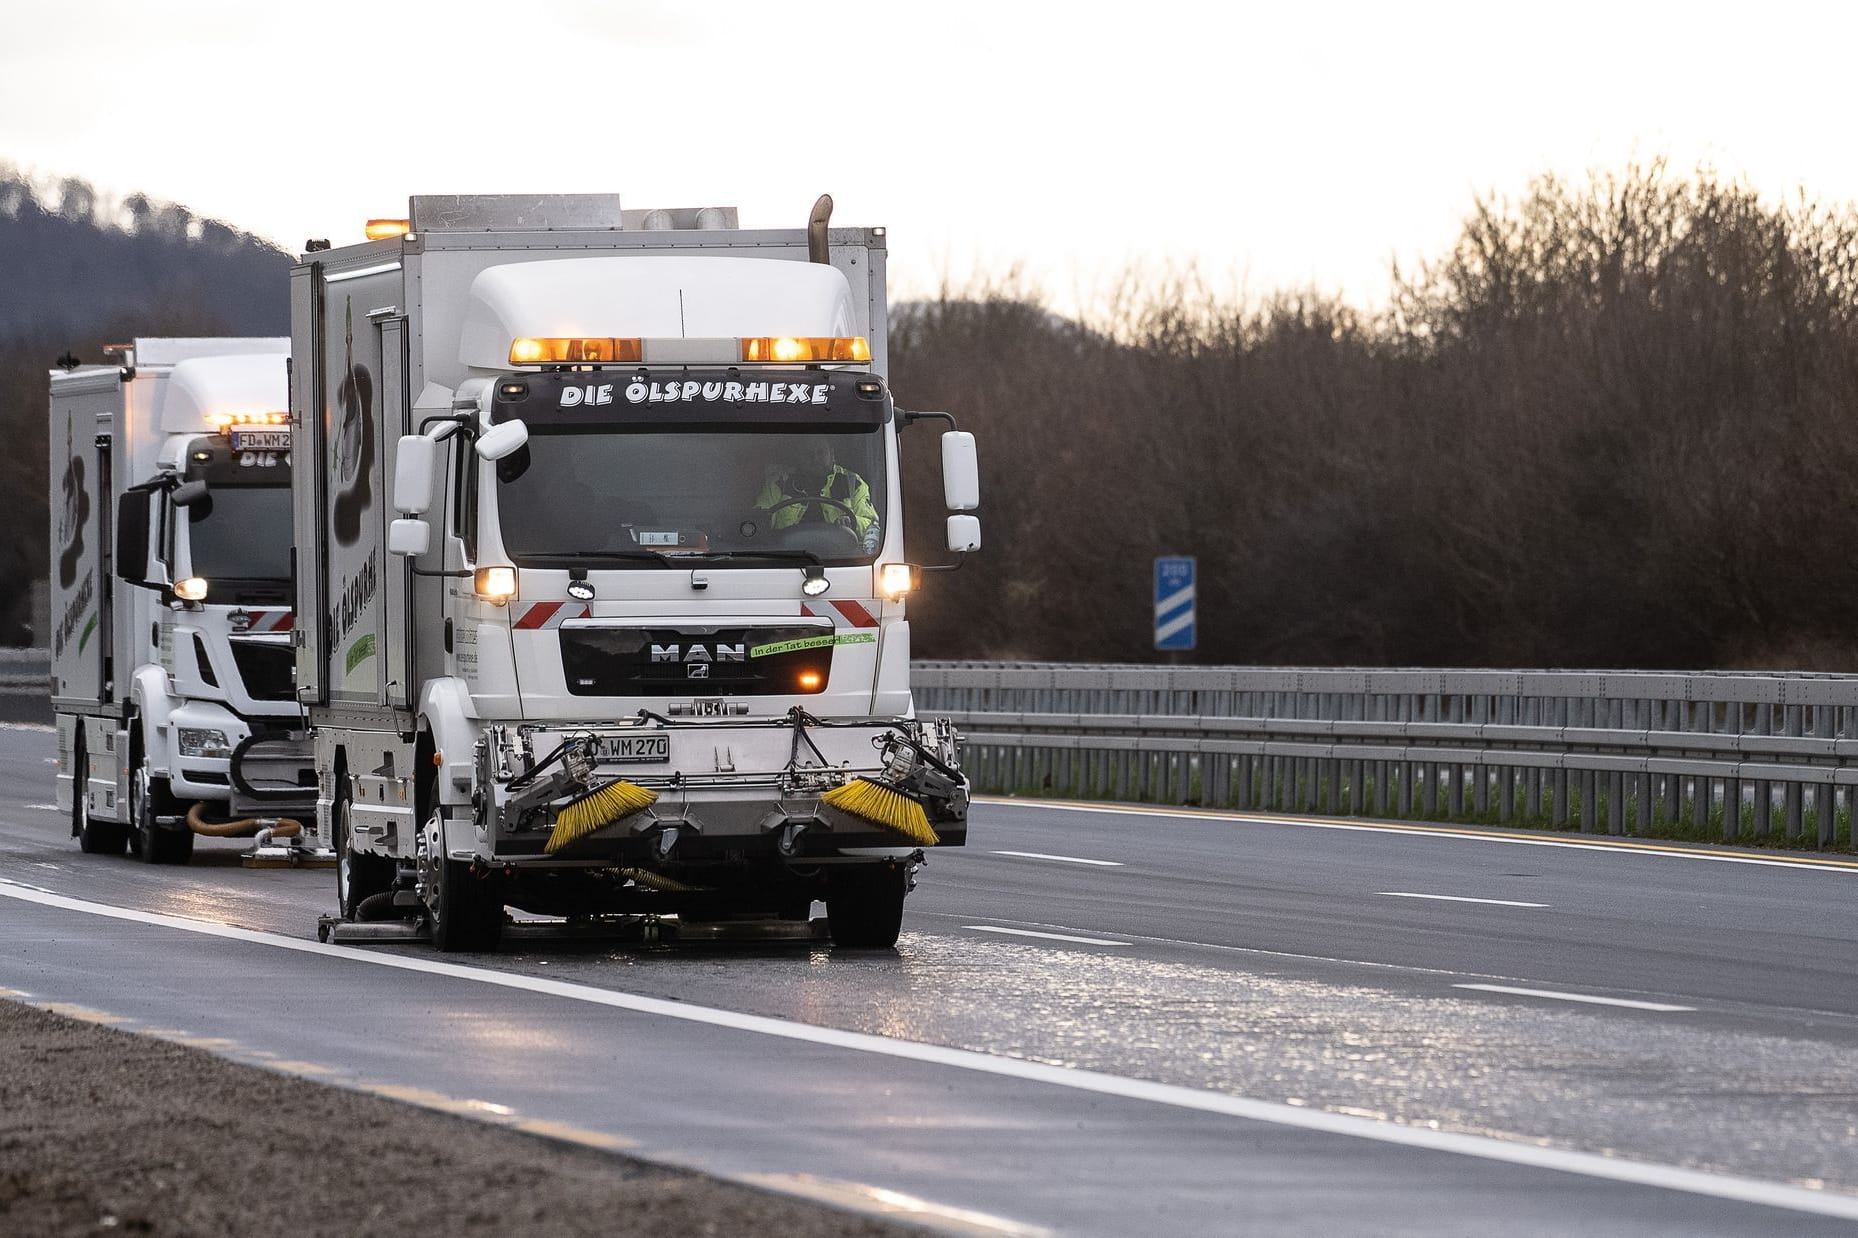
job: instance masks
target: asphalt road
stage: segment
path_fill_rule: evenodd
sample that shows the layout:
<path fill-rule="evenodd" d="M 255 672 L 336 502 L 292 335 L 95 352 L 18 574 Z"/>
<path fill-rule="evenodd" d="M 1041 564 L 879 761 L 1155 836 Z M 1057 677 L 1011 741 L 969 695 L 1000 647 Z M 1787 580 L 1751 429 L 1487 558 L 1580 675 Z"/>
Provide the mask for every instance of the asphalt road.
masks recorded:
<path fill-rule="evenodd" d="M 341 1084 L 400 1087 L 605 1133 L 673 1163 L 855 1201 L 893 1190 L 939 1205 L 935 1224 L 1012 1233 L 1014 1225 L 1070 1233 L 1847 1233 L 1857 1219 L 1858 863 L 1580 839 L 991 802 L 977 805 L 969 849 L 932 855 L 896 953 L 835 953 L 818 945 L 649 948 L 525 941 L 495 956 L 439 956 L 426 947 L 319 947 L 314 919 L 334 902 L 330 872 L 239 868 L 235 843 L 206 843 L 186 870 L 80 855 L 51 801 L 48 733 L 0 729 L 0 879 L 0 987 L 219 1043 L 219 1051 Z"/>

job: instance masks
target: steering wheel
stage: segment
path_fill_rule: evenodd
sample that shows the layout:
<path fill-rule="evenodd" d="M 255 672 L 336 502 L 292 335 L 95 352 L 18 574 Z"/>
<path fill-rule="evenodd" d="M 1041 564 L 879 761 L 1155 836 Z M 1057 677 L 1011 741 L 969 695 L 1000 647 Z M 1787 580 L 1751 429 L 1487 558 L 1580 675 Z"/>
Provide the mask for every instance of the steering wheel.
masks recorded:
<path fill-rule="evenodd" d="M 787 507 L 817 503 L 824 504 L 843 512 L 847 519 L 855 522 L 856 517 L 849 505 L 841 501 L 824 496 L 814 497 L 809 496 L 784 499 L 768 507 L 760 509 L 771 517 L 773 513 Z"/>

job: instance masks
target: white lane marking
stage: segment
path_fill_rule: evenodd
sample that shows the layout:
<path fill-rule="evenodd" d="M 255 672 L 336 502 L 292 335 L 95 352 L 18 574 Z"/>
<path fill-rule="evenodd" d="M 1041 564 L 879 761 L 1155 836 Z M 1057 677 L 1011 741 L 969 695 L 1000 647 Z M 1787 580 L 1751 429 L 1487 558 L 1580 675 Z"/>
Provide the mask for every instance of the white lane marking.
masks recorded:
<path fill-rule="evenodd" d="M 1093 866 L 1116 867 L 1125 866 L 1122 862 L 1102 860 L 1043 853 L 1007 850 L 994 850 L 992 854 L 1004 856 L 1061 862 Z"/>
<path fill-rule="evenodd" d="M 1036 931 L 999 926 L 976 924 L 970 924 L 963 927 L 976 931 L 1030 938 L 1083 944 L 1107 946 L 1127 946 L 1132 943 L 1127 941 L 1068 934 Z"/>
<path fill-rule="evenodd" d="M 669 1001 L 571 983 L 404 955 L 378 954 L 210 922 L 95 903 L 30 889 L 0 878 L 0 897 L 66 910 L 367 965 L 456 979 L 727 1029 L 1161 1105 L 1277 1125 L 1801 1212 L 1858 1220 L 1858 1198 L 1782 1183 L 1749 1179 L 1414 1126 L 1406 1126 L 1156 1082 Z"/>
<path fill-rule="evenodd" d="M 1385 892 L 1376 892 L 1377 896 L 1429 900 L 1523 908 L 1549 908 L 1549 904 L 1542 903 L 1413 892 Z"/>
<path fill-rule="evenodd" d="M 1409 825 L 1357 823 L 1265 815 L 1199 811 L 1184 812 L 1141 806 L 1106 806 L 1077 803 L 1024 800 L 1005 797 L 976 797 L 974 803 L 1054 811 L 1143 816 L 1166 816 L 1184 820 L 1206 820 L 1272 824 L 1324 830 L 1379 833 L 1463 841 L 1568 849 L 1662 859 L 1691 860 L 1783 868 L 1858 877 L 1858 863 L 1809 858 L 1771 859 L 1737 854 L 1716 854 L 1668 846 L 1611 844 L 1544 838 L 1535 836 L 1477 833 L 1466 830 L 1431 829 Z"/>
<path fill-rule="evenodd" d="M 1483 983 L 1457 983 L 1455 988 L 1589 1004 L 1662 1012 L 1694 1012 L 1697 1008 L 1690 1006 L 1614 998 L 1592 995 Z"/>
<path fill-rule="evenodd" d="M 57 812 L 64 811 L 54 803 L 28 803 L 23 807 L 33 810 L 39 810 Z"/>
<path fill-rule="evenodd" d="M 742 1176 L 744 1181 L 773 1190 L 866 1213 L 930 1224 L 943 1232 L 972 1235 L 1003 1235 L 1007 1238 L 1051 1238 L 1052 1231 L 973 1210 L 943 1205 L 898 1191 L 860 1183 L 827 1179 L 804 1173 L 753 1173 Z"/>

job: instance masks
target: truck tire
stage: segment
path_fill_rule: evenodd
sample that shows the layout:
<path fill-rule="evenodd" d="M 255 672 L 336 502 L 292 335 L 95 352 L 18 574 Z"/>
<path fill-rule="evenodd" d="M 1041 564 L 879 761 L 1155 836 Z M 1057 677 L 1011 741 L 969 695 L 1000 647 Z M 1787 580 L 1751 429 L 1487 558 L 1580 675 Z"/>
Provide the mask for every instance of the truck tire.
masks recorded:
<path fill-rule="evenodd" d="M 85 749 L 80 733 L 74 749 L 74 777 L 72 813 L 73 833 L 79 840 L 81 851 L 86 854 L 121 855 L 129 840 L 129 829 L 121 824 L 93 819 L 89 813 L 87 792 L 88 774 Z"/>
<path fill-rule="evenodd" d="M 352 783 L 344 769 L 338 780 L 337 798 L 332 814 L 339 914 L 345 919 L 353 922 L 361 902 L 374 895 L 391 891 L 396 879 L 396 863 L 387 857 L 354 852 L 352 848 L 352 816 L 353 794 Z"/>
<path fill-rule="evenodd" d="M 195 836 L 190 829 L 163 829 L 155 821 L 161 810 L 170 804 L 167 781 L 153 778 L 139 749 L 132 752 L 133 765 L 130 781 L 130 819 L 139 855 L 144 862 L 155 864 L 186 864 L 192 857 Z"/>
<path fill-rule="evenodd" d="M 503 924 L 504 909 L 496 879 L 472 874 L 470 863 L 444 858 L 441 852 L 432 867 L 433 875 L 427 901 L 433 943 L 443 952 L 492 951 L 499 946 Z"/>
<path fill-rule="evenodd" d="M 831 939 L 836 947 L 886 949 L 894 947 L 900 933 L 904 899 L 908 891 L 908 871 L 904 866 L 892 864 L 835 866 L 829 875 L 826 902 Z"/>

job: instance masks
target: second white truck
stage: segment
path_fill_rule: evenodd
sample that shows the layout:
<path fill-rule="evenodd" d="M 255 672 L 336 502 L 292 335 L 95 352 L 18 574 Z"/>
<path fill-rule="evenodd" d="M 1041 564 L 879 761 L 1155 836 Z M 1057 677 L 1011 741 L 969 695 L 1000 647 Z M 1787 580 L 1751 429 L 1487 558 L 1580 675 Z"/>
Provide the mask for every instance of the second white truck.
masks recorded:
<path fill-rule="evenodd" d="M 141 338 L 110 363 L 53 371 L 50 406 L 52 692 L 57 738 L 56 798 L 84 852 L 112 854 L 131 848 L 150 863 L 185 863 L 198 834 L 277 837 L 293 852 L 307 843 L 294 817 L 309 817 L 314 786 L 303 713 L 294 690 L 290 436 L 287 411 L 287 339 Z"/>

